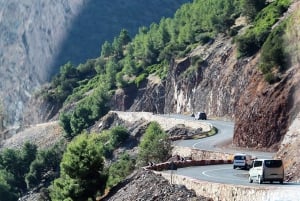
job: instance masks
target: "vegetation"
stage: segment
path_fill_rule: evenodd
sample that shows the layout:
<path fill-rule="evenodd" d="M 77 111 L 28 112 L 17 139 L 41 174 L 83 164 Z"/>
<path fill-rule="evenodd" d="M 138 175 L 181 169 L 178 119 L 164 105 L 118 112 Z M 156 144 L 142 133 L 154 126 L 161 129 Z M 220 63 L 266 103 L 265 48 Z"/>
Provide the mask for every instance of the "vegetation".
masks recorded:
<path fill-rule="evenodd" d="M 46 100 L 60 108 L 64 105 L 76 102 L 75 106 L 70 110 L 63 112 L 60 117 L 61 124 L 65 130 L 66 137 L 70 139 L 79 134 L 85 129 L 89 127 L 109 110 L 108 100 L 117 87 L 125 87 L 131 84 L 141 85 L 141 84 L 149 74 L 156 74 L 162 79 L 166 78 L 171 58 L 184 56 L 190 52 L 194 44 L 200 43 L 204 44 L 212 40 L 219 32 L 228 33 L 240 11 L 238 0 L 195 0 L 194 2 L 185 4 L 176 12 L 173 18 L 162 18 L 159 23 L 153 23 L 148 27 L 140 27 L 138 32 L 133 39 L 127 30 L 122 29 L 119 35 L 114 38 L 112 43 L 106 41 L 102 44 L 100 57 L 86 62 L 76 67 L 70 63 L 68 63 L 62 66 L 59 73 L 52 81 L 49 87 L 45 89 L 42 93 Z"/>
<path fill-rule="evenodd" d="M 124 127 L 117 126 L 110 130 L 104 131 L 100 134 L 83 134 L 79 135 L 70 142 L 60 164 L 60 177 L 55 180 L 50 193 L 52 200 L 63 200 L 67 199 L 76 200 L 85 200 L 90 199 L 94 200 L 97 194 L 101 194 L 106 186 L 107 177 L 109 176 L 109 186 L 113 185 L 120 181 L 119 179 L 122 178 L 130 173 L 134 167 L 133 162 L 129 161 L 128 156 L 121 157 L 121 161 L 112 166 L 108 174 L 107 173 L 104 167 L 104 158 L 108 158 L 112 156 L 112 151 L 123 144 L 123 143 L 129 136 L 128 132 Z M 116 169 L 121 165 L 124 169 L 122 173 L 117 174 Z"/>
<path fill-rule="evenodd" d="M 261 52 L 260 69 L 264 75 L 266 80 L 270 83 L 273 83 L 280 79 L 279 78 L 276 73 L 282 73 L 286 68 L 286 60 L 287 56 L 284 49 L 284 43 L 283 36 L 286 25 L 286 23 L 282 23 L 274 29 L 271 33 L 262 47 Z"/>
<path fill-rule="evenodd" d="M 135 167 L 135 160 L 126 153 L 124 153 L 120 158 L 109 167 L 109 175 L 107 183 L 107 188 L 110 188 L 114 186 L 124 179 L 134 171 Z"/>
<path fill-rule="evenodd" d="M 163 131 L 157 122 L 152 122 L 147 129 L 138 147 L 139 152 L 136 160 L 125 153 L 116 160 L 107 170 L 104 166 L 104 159 L 111 159 L 114 150 L 122 145 L 129 137 L 128 131 L 122 127 L 116 127 L 111 130 L 104 131 L 100 134 L 87 134 L 83 132 L 109 111 L 109 100 L 117 88 L 124 88 L 130 85 L 141 86 L 149 74 L 154 74 L 165 80 L 172 59 L 186 56 L 195 46 L 213 41 L 218 33 L 237 35 L 237 30 L 232 27 L 236 18 L 242 15 L 246 16 L 252 24 L 242 35 L 235 36 L 240 57 L 253 55 L 262 47 L 260 67 L 267 81 L 271 83 L 277 80 L 277 73 L 285 70 L 285 55 L 282 36 L 285 28 L 283 24 L 272 31 L 272 27 L 290 4 L 290 0 L 279 0 L 266 4 L 265 0 L 195 0 L 191 3 L 184 4 L 175 14 L 173 18 L 162 18 L 159 23 L 154 23 L 147 27 L 140 27 L 137 33 L 132 39 L 127 30 L 122 29 L 112 42 L 105 41 L 102 45 L 100 57 L 88 61 L 77 66 L 68 63 L 62 66 L 59 73 L 52 81 L 49 87 L 41 93 L 45 99 L 59 108 L 65 106 L 59 118 L 65 133 L 65 137 L 71 141 L 66 151 L 62 156 L 63 149 L 54 149 L 40 151 L 34 150 L 34 147 L 29 146 L 23 151 L 7 150 L 1 153 L 0 162 L 0 195 L 4 195 L 9 199 L 13 200 L 25 191 L 38 185 L 40 180 L 55 177 L 52 172 L 58 172 L 58 163 L 60 163 L 60 174 L 51 187 L 51 200 L 94 200 L 97 195 L 102 193 L 105 187 L 111 188 L 132 172 L 136 164 L 140 166 L 152 162 L 156 163 L 164 161 L 169 158 L 171 147 L 167 134 Z M 183 75 L 188 77 L 197 70 L 202 61 L 202 57 L 192 57 L 191 61 L 192 65 Z M 22 167 L 20 172 L 17 172 L 16 167 Z M 46 177 L 44 173 L 50 173 L 50 177 Z M 10 167 L 7 161 L 14 162 Z M 31 154 L 23 154 L 23 152 L 31 152 Z"/>
<path fill-rule="evenodd" d="M 113 128 L 110 130 L 101 132 L 101 137 L 98 138 L 103 142 L 103 154 L 105 158 L 111 158 L 112 154 L 113 151 L 121 145 L 128 139 L 129 135 L 128 131 L 124 128 L 120 126 L 118 126 Z"/>
<path fill-rule="evenodd" d="M 266 6 L 266 0 L 242 0 L 241 2 L 241 6 L 242 14 L 247 17 L 250 21 L 254 20 L 256 16 L 259 12 L 261 10 Z"/>
<path fill-rule="evenodd" d="M 48 179 L 48 183 L 53 179 L 58 167 L 63 150 L 61 145 L 57 145 L 52 148 L 48 150 L 37 150 L 37 146 L 28 142 L 23 145 L 22 149 L 4 149 L 0 154 L 0 195 L 7 200 L 15 201 L 30 189 L 36 187 L 40 184 L 42 179 Z M 50 176 L 45 173 L 49 173 L 49 171 L 52 171 L 52 177 L 48 177 Z"/>
<path fill-rule="evenodd" d="M 4 183 L 1 183 L 5 191 L 5 188 L 10 190 L 12 197 L 15 195 L 19 196 L 23 194 L 27 190 L 25 180 L 26 173 L 29 172 L 29 167 L 31 163 L 35 158 L 37 151 L 37 147 L 34 145 L 29 143 L 25 143 L 21 150 L 10 149 L 6 149 L 1 152 L 0 157 L 0 171 L 1 169 L 0 175 L 1 173 L 0 178 L 4 178 Z"/>
<path fill-rule="evenodd" d="M 90 95 L 84 98 L 79 102 L 74 110 L 70 112 L 64 113 L 60 116 L 60 123 L 64 129 L 66 137 L 70 139 L 80 133 L 85 129 L 92 125 L 97 120 L 102 116 L 107 113 L 109 109 L 108 104 L 109 96 L 107 87 L 104 82 L 104 84 L 100 85 L 95 89 L 94 89 Z"/>
<path fill-rule="evenodd" d="M 238 48 L 239 53 L 239 57 L 250 56 L 251 56 L 259 50 L 262 46 L 266 40 L 269 34 L 271 33 L 272 27 L 278 20 L 284 11 L 285 12 L 290 4 L 290 0 L 278 0 L 271 3 L 260 12 L 257 14 L 253 22 L 253 26 L 252 26 L 242 35 L 237 37 L 236 40 Z"/>
<path fill-rule="evenodd" d="M 106 180 L 106 176 L 104 172 L 103 156 L 102 152 L 103 146 L 97 139 L 97 135 L 91 135 L 83 134 L 76 137 L 67 147 L 67 149 L 63 156 L 60 166 L 60 178 L 55 180 L 51 189 L 51 198 L 53 201 L 70 200 L 80 200 L 84 201 L 89 199 L 95 200 L 95 198 L 97 191 L 102 192 L 105 186 Z"/>
<path fill-rule="evenodd" d="M 139 150 L 138 155 L 138 164 L 141 165 L 146 165 L 150 162 L 158 163 L 161 162 L 165 161 L 170 157 L 171 151 L 171 144 L 169 140 L 168 139 L 168 135 L 165 133 L 157 122 L 152 122 L 148 127 L 139 145 L 138 150 Z"/>
<path fill-rule="evenodd" d="M 25 181 L 27 185 L 27 189 L 31 189 L 39 185 L 42 181 L 50 183 L 52 181 L 57 177 L 58 170 L 59 168 L 59 164 L 61 160 L 63 152 L 64 152 L 65 146 L 63 143 L 58 143 L 51 148 L 43 150 L 38 151 L 34 160 L 31 162 L 29 170 L 25 177 Z"/>

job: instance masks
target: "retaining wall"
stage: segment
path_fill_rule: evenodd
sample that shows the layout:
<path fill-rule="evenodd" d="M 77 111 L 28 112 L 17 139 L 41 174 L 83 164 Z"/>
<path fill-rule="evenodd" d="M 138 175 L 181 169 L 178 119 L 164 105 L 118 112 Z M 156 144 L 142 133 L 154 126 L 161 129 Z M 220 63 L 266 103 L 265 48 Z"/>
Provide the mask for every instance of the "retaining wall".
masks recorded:
<path fill-rule="evenodd" d="M 153 171 L 157 174 L 159 174 L 174 184 L 184 185 L 189 189 L 193 189 L 198 196 L 202 195 L 203 196 L 212 198 L 215 201 L 277 201 L 300 201 L 300 193 L 299 188 L 289 186 L 287 187 L 275 187 L 247 186 L 237 185 L 223 184 L 204 181 L 198 180 L 188 177 L 180 175 L 172 174 L 172 179 L 169 173 Z"/>
<path fill-rule="evenodd" d="M 191 148 L 187 147 L 174 146 L 172 151 L 172 155 L 179 155 L 182 157 L 191 158 L 189 159 L 196 160 L 233 160 L 233 158 L 234 154 L 221 152 L 211 151 L 196 149 Z"/>

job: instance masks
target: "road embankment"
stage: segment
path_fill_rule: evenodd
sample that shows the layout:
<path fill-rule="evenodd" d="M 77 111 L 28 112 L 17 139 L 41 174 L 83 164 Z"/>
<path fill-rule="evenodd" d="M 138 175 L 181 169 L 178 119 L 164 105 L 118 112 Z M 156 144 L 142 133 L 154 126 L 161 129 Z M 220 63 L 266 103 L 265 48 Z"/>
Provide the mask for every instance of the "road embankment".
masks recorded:
<path fill-rule="evenodd" d="M 203 181 L 180 175 L 172 174 L 164 172 L 159 172 L 155 171 L 155 173 L 161 175 L 168 180 L 173 184 L 184 185 L 189 189 L 193 189 L 198 196 L 203 196 L 212 198 L 215 201 L 254 201 L 252 200 L 259 201 L 300 201 L 300 195 L 299 188 L 295 188 L 291 187 L 285 188 L 274 187 L 272 188 L 268 187 L 254 186 L 232 185 Z"/>
<path fill-rule="evenodd" d="M 207 132 L 211 130 L 212 128 L 211 124 L 200 122 L 202 121 L 197 121 L 185 119 L 180 119 L 169 117 L 158 115 L 153 114 L 149 112 L 128 112 L 116 111 L 112 111 L 110 112 L 117 113 L 119 117 L 120 118 L 129 122 L 135 122 L 139 120 L 143 119 L 150 122 L 155 121 L 159 123 L 161 127 L 165 130 L 169 130 L 177 125 L 184 125 L 193 129 L 197 129 L 202 128 L 202 132 Z"/>
<path fill-rule="evenodd" d="M 188 147 L 174 146 L 172 151 L 172 155 L 179 155 L 182 157 L 186 158 L 190 158 L 193 160 L 232 160 L 234 154 L 230 153 L 219 152 L 215 151 L 204 150 L 196 149 Z"/>

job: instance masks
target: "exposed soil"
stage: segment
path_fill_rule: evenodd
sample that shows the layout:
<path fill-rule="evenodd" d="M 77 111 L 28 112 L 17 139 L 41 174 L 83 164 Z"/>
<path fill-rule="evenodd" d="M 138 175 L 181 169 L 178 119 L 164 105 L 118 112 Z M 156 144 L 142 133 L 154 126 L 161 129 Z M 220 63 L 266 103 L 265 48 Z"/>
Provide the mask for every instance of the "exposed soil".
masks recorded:
<path fill-rule="evenodd" d="M 171 184 L 165 179 L 161 176 L 157 175 L 150 171 L 141 169 L 134 173 L 121 183 L 113 188 L 111 191 L 111 196 L 110 194 L 105 198 L 101 200 L 106 201 L 127 201 L 131 200 L 140 201 L 212 201 L 212 199 L 204 197 L 197 196 L 193 190 L 189 190 L 184 186 Z"/>

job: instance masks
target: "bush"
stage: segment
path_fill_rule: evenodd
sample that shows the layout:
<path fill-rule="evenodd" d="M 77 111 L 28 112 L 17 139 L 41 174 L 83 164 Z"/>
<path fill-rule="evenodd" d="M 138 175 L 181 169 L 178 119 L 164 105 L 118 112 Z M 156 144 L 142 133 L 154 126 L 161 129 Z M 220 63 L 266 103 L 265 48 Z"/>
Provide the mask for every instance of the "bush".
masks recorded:
<path fill-rule="evenodd" d="M 285 10 L 286 10 L 290 3 L 288 0 L 279 0 L 271 3 L 258 14 L 255 19 L 252 27 L 247 30 L 246 33 L 240 36 L 236 39 L 239 55 L 237 56 L 241 57 L 246 56 L 251 56 L 259 50 L 262 46 L 266 40 L 271 31 L 273 25 L 277 22 L 279 18 Z"/>
<path fill-rule="evenodd" d="M 51 188 L 50 196 L 53 201 L 70 200 L 87 200 L 90 198 L 94 201 L 97 192 L 102 193 L 104 189 L 106 182 L 106 176 L 103 170 L 104 166 L 103 153 L 102 149 L 103 145 L 99 140 L 99 135 L 91 134 L 92 135 L 83 134 L 76 137 L 68 146 L 66 151 L 63 156 L 60 166 L 61 169 L 60 174 L 60 178 L 56 179 L 53 184 Z"/>
<path fill-rule="evenodd" d="M 265 76 L 266 80 L 270 83 L 276 81 L 275 77 L 276 77 L 272 72 L 274 68 L 276 72 L 277 71 L 282 72 L 286 69 L 286 62 L 287 64 L 286 58 L 287 58 L 286 54 L 284 50 L 284 44 L 283 35 L 285 30 L 286 24 L 287 23 L 282 23 L 281 25 L 276 27 L 269 36 L 262 48 L 261 55 L 260 63 L 259 66 L 261 71 Z"/>
<path fill-rule="evenodd" d="M 205 33 L 201 33 L 197 36 L 196 37 L 196 41 L 198 41 L 203 45 L 211 41 L 212 40 L 214 39 L 210 36 L 213 34 L 206 32 Z"/>
<path fill-rule="evenodd" d="M 171 144 L 169 140 L 168 139 L 168 135 L 165 133 L 157 122 L 152 122 L 148 127 L 138 147 L 139 152 L 138 153 L 138 159 L 139 165 L 145 165 L 149 163 L 147 162 L 157 162 L 155 163 L 166 161 L 170 156 L 171 148 Z"/>
<path fill-rule="evenodd" d="M 109 174 L 107 183 L 107 187 L 110 188 L 114 186 L 124 179 L 125 179 L 125 177 L 132 173 L 135 167 L 135 160 L 132 158 L 127 154 L 122 154 L 124 155 L 121 155 L 120 159 L 113 163 L 109 168 Z"/>
<path fill-rule="evenodd" d="M 272 84 L 279 81 L 280 80 L 279 77 L 275 76 L 272 72 L 267 72 L 269 73 L 264 74 L 264 79 L 270 84 Z"/>
<path fill-rule="evenodd" d="M 5 170 L 0 170 L 0 196 L 1 198 L 5 198 L 5 201 L 16 201 L 18 200 L 18 196 L 17 191 L 18 191 L 15 187 L 14 185 L 15 181 L 14 175 Z"/>
<path fill-rule="evenodd" d="M 43 180 L 50 182 L 54 179 L 58 169 L 59 169 L 59 164 L 61 160 L 64 149 L 64 144 L 56 144 L 58 145 L 54 145 L 52 148 L 45 150 L 40 150 L 37 154 L 35 160 L 31 163 L 30 167 L 30 171 L 26 174 L 25 180 L 27 185 L 27 188 L 30 189 L 35 187 L 39 185 L 42 181 Z"/>
<path fill-rule="evenodd" d="M 138 88 L 142 82 L 146 79 L 147 75 L 146 73 L 144 73 L 140 74 L 135 80 L 135 83 Z"/>
<path fill-rule="evenodd" d="M 20 150 L 10 149 L 5 149 L 1 152 L 0 157 L 0 167 L 3 171 L 4 170 L 13 176 L 12 180 L 8 183 L 14 191 L 15 192 L 20 196 L 21 195 L 27 190 L 25 180 L 25 176 L 29 169 L 31 162 L 35 159 L 37 151 L 37 146 L 28 142 L 26 142 Z"/>

